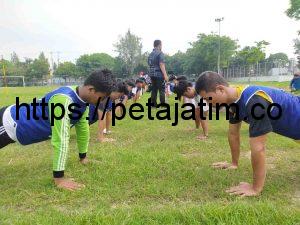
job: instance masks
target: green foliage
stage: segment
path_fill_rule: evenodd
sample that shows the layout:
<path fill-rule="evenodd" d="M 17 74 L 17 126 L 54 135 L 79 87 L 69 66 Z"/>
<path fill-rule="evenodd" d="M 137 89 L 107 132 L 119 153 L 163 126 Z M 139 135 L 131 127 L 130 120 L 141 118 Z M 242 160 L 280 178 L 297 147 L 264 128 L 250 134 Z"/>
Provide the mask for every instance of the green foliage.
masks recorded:
<path fill-rule="evenodd" d="M 134 74 L 134 71 L 137 66 L 141 63 L 142 59 L 142 47 L 141 38 L 133 34 L 132 34 L 129 29 L 124 36 L 119 38 L 119 40 L 115 45 L 114 43 L 115 50 L 118 54 L 118 58 L 122 61 L 122 66 L 126 68 L 126 70 L 127 74 L 132 75 Z"/>
<path fill-rule="evenodd" d="M 295 54 L 299 55 L 297 56 L 298 62 L 298 67 L 300 70 L 300 39 L 298 38 L 299 39 L 295 39 L 294 42 Z"/>
<path fill-rule="evenodd" d="M 183 74 L 184 72 L 184 63 L 186 59 L 186 54 L 179 51 L 178 52 L 171 56 L 165 55 L 166 67 L 169 70 L 167 71 L 172 71 L 173 73 L 178 75 L 179 74 Z"/>
<path fill-rule="evenodd" d="M 220 39 L 218 35 L 212 34 L 207 35 L 205 34 L 199 34 L 196 42 L 191 43 L 191 48 L 188 49 L 186 55 L 186 59 L 184 64 L 184 68 L 185 72 L 197 74 L 203 71 L 208 70 L 214 70 L 217 66 L 218 55 L 219 49 L 219 41 L 220 41 L 220 63 L 221 67 L 227 66 L 228 62 L 235 52 L 238 46 L 236 41 L 226 36 L 221 36 Z"/>
<path fill-rule="evenodd" d="M 290 6 L 286 11 L 287 16 L 291 18 L 293 18 L 297 20 L 299 20 L 300 18 L 300 0 L 290 0 Z"/>
<path fill-rule="evenodd" d="M 70 62 L 63 62 L 65 63 L 60 63 L 56 70 L 55 69 L 54 74 L 55 76 L 64 77 L 78 77 L 79 73 L 78 69 L 74 63 Z"/>
<path fill-rule="evenodd" d="M 281 53 L 269 54 L 271 55 L 267 58 L 267 62 L 276 64 L 278 63 L 282 65 L 286 65 L 289 61 L 289 59 L 287 55 L 287 54 L 280 52 Z"/>
<path fill-rule="evenodd" d="M 135 68 L 134 70 L 134 74 L 139 74 L 139 72 L 144 71 L 142 72 L 147 72 L 148 70 L 148 61 L 147 63 L 149 54 L 148 52 L 144 52 L 146 53 L 142 54 L 139 62 Z"/>
<path fill-rule="evenodd" d="M 33 62 L 29 64 L 26 73 L 28 78 L 44 78 L 48 76 L 49 74 L 50 65 L 43 52 L 41 52 L 38 58 L 33 60 Z"/>
<path fill-rule="evenodd" d="M 115 62 L 114 58 L 109 55 L 105 53 L 95 53 L 93 54 L 89 54 L 91 55 L 86 54 L 79 57 L 76 62 L 76 67 L 77 65 L 80 76 L 87 76 L 93 71 L 99 69 L 108 69 L 113 70 L 114 66 L 115 66 Z"/>
<path fill-rule="evenodd" d="M 232 64 L 242 64 L 249 65 L 257 63 L 262 61 L 265 60 L 266 55 L 265 51 L 265 47 L 270 44 L 269 43 L 265 41 L 259 41 L 261 42 L 256 42 L 256 46 L 247 46 L 245 47 L 241 50 L 236 52 L 236 55 L 232 58 L 231 63 Z"/>

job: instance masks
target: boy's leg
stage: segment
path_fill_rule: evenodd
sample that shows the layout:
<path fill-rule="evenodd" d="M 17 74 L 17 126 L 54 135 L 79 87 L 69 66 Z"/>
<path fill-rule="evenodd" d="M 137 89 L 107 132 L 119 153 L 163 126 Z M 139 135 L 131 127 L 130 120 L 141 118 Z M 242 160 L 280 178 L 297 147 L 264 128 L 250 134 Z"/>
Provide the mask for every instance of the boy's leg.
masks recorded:
<path fill-rule="evenodd" d="M 8 145 L 9 144 L 16 142 L 10 138 L 7 133 L 4 127 L 3 122 L 3 115 L 7 107 L 4 107 L 0 109 L 0 149 Z"/>

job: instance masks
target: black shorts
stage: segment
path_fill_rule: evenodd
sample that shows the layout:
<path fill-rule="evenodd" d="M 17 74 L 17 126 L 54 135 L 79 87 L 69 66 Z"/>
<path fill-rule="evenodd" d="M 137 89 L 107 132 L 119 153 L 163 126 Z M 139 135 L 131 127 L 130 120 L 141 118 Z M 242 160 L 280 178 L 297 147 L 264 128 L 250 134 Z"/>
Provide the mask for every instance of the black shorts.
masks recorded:
<path fill-rule="evenodd" d="M 4 112 L 7 107 L 2 107 L 4 108 L 0 108 L 0 149 L 6 146 L 11 143 L 12 143 L 16 142 L 10 138 L 4 128 L 3 123 L 3 116 Z"/>

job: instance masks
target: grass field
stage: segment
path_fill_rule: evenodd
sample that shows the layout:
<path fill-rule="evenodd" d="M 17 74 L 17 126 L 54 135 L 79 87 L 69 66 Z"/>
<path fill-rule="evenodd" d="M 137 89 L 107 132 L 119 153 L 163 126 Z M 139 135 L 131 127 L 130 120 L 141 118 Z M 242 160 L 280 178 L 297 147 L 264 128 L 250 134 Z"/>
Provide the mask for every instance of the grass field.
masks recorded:
<path fill-rule="evenodd" d="M 235 171 L 214 170 L 209 165 L 216 161 L 230 160 L 230 151 L 227 141 L 227 133 L 228 122 L 223 119 L 219 121 L 210 121 L 210 138 L 206 141 L 197 141 L 195 138 L 198 132 L 185 130 L 189 127 L 193 127 L 193 121 L 179 121 L 179 126 L 171 127 L 171 121 L 150 121 L 146 119 L 134 121 L 127 117 L 121 121 L 117 121 L 112 136 L 117 142 L 100 144 L 96 141 L 97 125 L 91 126 L 91 138 L 88 156 L 91 160 L 90 165 L 82 166 L 78 161 L 75 140 L 75 133 L 72 129 L 71 141 L 66 175 L 86 185 L 85 189 L 74 192 L 65 191 L 55 188 L 52 182 L 52 149 L 49 141 L 23 147 L 14 144 L 0 150 L 0 224 L 147 224 L 239 224 L 243 225 L 254 224 L 285 224 L 300 224 L 300 146 L 293 141 L 275 134 L 269 134 L 266 156 L 268 172 L 264 192 L 257 198 L 241 198 L 228 195 L 225 189 L 242 181 L 251 182 L 252 174 L 248 141 L 247 125 L 243 125 L 242 132 L 240 167 Z M 14 103 L 16 95 L 26 102 L 30 102 L 34 96 L 40 97 L 54 87 L 33 87 L 31 88 L 16 88 L 0 89 L 0 106 Z M 141 101 L 145 103 L 149 95 L 144 95 Z M 269 85 L 280 86 L 280 84 L 267 83 Z M 174 102 L 171 97 L 170 102 Z"/>

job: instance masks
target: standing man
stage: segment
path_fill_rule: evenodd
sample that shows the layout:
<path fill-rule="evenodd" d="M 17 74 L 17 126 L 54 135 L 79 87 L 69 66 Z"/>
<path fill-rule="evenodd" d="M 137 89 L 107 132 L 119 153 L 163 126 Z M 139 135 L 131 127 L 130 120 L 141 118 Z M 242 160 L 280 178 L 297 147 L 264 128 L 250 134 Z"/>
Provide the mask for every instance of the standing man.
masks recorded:
<path fill-rule="evenodd" d="M 152 84 L 151 97 L 151 101 L 154 105 L 154 107 L 157 107 L 157 93 L 159 90 L 160 99 L 160 103 L 165 103 L 165 81 L 168 81 L 168 78 L 167 73 L 165 67 L 164 55 L 162 51 L 162 42 L 159 40 L 155 40 L 154 43 L 154 48 L 152 52 L 150 54 L 148 58 L 149 72 L 149 76 L 150 74 Z"/>

